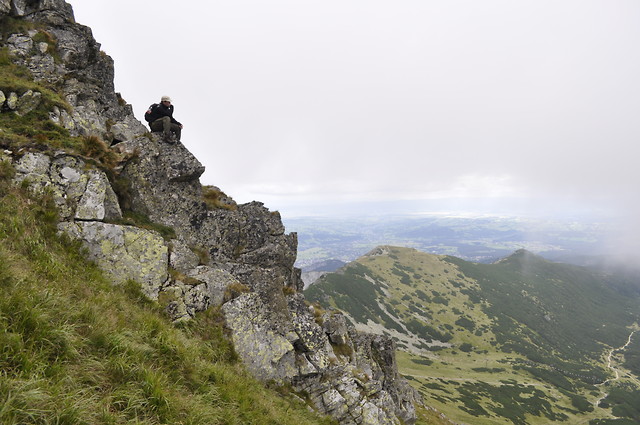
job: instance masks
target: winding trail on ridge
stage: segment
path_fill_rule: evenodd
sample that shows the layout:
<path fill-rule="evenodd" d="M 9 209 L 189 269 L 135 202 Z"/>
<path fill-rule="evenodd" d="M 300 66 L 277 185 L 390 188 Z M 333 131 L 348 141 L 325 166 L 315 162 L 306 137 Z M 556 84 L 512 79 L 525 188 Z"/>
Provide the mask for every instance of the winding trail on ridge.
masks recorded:
<path fill-rule="evenodd" d="M 620 373 L 617 368 L 613 366 L 613 356 L 615 352 L 620 351 L 624 351 L 631 342 L 634 334 L 640 330 L 635 328 L 630 334 L 627 341 L 623 346 L 616 348 L 612 348 L 609 353 L 607 359 L 607 367 L 614 371 L 615 377 L 606 380 L 596 386 L 600 387 L 610 382 L 616 381 L 620 379 Z M 598 407 L 601 401 L 607 397 L 609 393 L 601 389 L 603 395 L 598 399 L 594 403 L 594 407 Z"/>

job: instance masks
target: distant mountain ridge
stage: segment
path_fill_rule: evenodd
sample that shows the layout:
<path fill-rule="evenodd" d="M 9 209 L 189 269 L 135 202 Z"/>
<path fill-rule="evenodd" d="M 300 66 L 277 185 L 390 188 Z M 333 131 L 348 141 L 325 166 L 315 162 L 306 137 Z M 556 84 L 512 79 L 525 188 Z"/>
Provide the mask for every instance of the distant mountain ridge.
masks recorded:
<path fill-rule="evenodd" d="M 287 228 L 299 234 L 299 252 L 297 265 L 302 268 L 326 259 L 338 259 L 344 261 L 352 261 L 379 245 L 389 245 L 415 248 L 421 251 L 442 255 L 451 255 L 470 261 L 489 263 L 523 248 L 549 259 L 582 265 L 601 261 L 609 253 L 603 250 L 605 236 L 611 224 L 585 219 L 538 219 L 518 217 L 478 216 L 451 216 L 435 214 L 346 217 L 302 217 L 286 219 Z"/>
<path fill-rule="evenodd" d="M 576 266 L 552 262 L 525 250 L 519 250 L 493 264 L 472 263 L 455 257 L 428 254 L 409 248 L 380 246 L 334 273 L 325 275 L 305 291 L 307 299 L 344 311 L 358 329 L 390 335 L 407 354 L 400 356 L 401 372 L 414 377 L 414 383 L 427 400 L 455 420 L 478 424 L 502 423 L 531 424 L 589 419 L 593 424 L 608 423 L 615 416 L 635 418 L 633 408 L 627 416 L 596 405 L 607 398 L 605 387 L 620 388 L 619 383 L 638 389 L 638 376 L 630 369 L 634 347 L 625 345 L 632 335 L 640 316 L 640 299 L 618 290 L 625 285 L 625 277 Z M 621 358 L 616 364 L 620 371 L 615 373 L 606 360 L 614 350 L 624 346 L 629 355 L 627 362 Z M 499 408 L 494 405 L 500 391 L 512 394 L 500 402 L 507 407 Z M 531 406 L 517 401 L 523 397 L 530 397 Z M 622 380 L 604 382 L 619 373 Z M 631 389 L 624 394 L 635 397 Z"/>

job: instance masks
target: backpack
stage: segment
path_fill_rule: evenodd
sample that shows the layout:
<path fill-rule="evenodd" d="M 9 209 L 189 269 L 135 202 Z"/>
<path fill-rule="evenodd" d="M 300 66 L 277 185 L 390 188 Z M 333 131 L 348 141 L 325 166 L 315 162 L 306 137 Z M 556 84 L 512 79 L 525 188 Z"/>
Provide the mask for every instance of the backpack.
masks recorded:
<path fill-rule="evenodd" d="M 157 103 L 155 103 L 151 105 L 150 106 L 146 112 L 145 111 L 144 117 L 147 122 L 150 123 L 154 121 L 153 113 L 155 109 L 155 108 L 159 106 Z"/>

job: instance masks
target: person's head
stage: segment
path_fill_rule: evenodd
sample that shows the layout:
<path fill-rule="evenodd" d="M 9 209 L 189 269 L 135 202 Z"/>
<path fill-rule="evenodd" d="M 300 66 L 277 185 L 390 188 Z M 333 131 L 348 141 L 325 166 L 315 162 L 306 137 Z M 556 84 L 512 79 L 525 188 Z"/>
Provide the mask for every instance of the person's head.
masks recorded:
<path fill-rule="evenodd" d="M 161 103 L 168 106 L 169 105 L 171 104 L 171 98 L 168 96 L 162 96 L 161 99 Z"/>

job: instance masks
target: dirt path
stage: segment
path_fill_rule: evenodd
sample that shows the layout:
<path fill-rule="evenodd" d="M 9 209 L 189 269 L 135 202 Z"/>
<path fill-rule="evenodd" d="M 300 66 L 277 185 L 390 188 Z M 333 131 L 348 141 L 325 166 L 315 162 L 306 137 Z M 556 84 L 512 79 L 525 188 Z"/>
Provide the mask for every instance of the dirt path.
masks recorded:
<path fill-rule="evenodd" d="M 627 342 L 623 346 L 616 348 L 611 349 L 607 357 L 607 367 L 613 371 L 616 377 L 608 379 L 601 383 L 596 385 L 596 386 L 600 387 L 612 382 L 616 381 L 620 379 L 620 373 L 618 369 L 613 365 L 613 356 L 615 352 L 620 351 L 624 351 L 630 344 L 632 340 L 632 336 L 640 330 L 636 329 L 630 333 Z M 594 407 L 598 407 L 599 403 L 610 394 L 604 390 L 601 397 L 594 402 Z"/>

